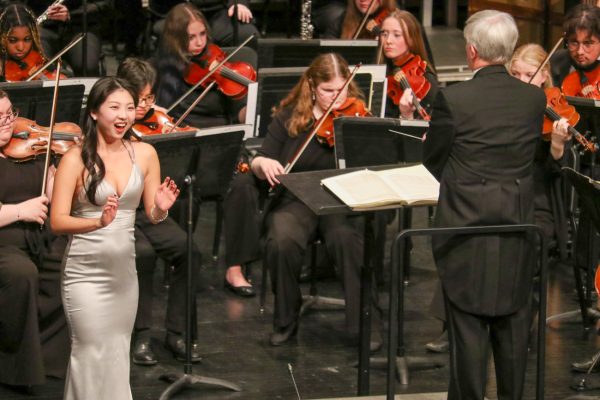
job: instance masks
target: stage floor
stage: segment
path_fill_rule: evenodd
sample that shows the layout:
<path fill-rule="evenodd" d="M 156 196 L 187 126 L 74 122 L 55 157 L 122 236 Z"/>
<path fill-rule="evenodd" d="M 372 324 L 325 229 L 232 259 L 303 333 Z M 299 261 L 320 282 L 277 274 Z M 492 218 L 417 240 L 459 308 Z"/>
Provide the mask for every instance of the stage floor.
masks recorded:
<path fill-rule="evenodd" d="M 260 314 L 258 297 L 245 300 L 223 291 L 224 249 L 221 245 L 221 256 L 216 263 L 210 258 L 214 225 L 215 203 L 203 203 L 195 239 L 203 251 L 203 264 L 198 295 L 199 334 L 203 361 L 194 365 L 194 373 L 230 380 L 241 386 L 243 391 L 238 393 L 213 387 L 203 386 L 177 394 L 174 399 L 250 399 L 297 399 L 287 366 L 292 364 L 298 389 L 303 399 L 355 398 L 357 370 L 353 365 L 357 359 L 357 348 L 345 337 L 343 312 L 336 310 L 311 311 L 302 318 L 297 338 L 279 348 L 268 345 L 272 316 L 272 296 L 269 291 L 266 313 Z M 436 276 L 427 239 L 417 239 L 412 254 L 411 280 L 406 289 L 406 330 L 407 352 L 409 356 L 429 357 L 447 363 L 447 355 L 427 354 L 423 345 L 438 336 L 442 325 L 427 314 Z M 600 341 L 594 332 L 584 332 L 579 317 L 564 321 L 554 321 L 547 330 L 546 381 L 546 399 L 563 399 L 577 394 L 568 387 L 577 375 L 570 372 L 571 362 L 591 357 L 600 346 Z M 131 383 L 134 400 L 157 399 L 168 384 L 158 379 L 165 372 L 183 372 L 183 364 L 175 360 L 162 344 L 165 332 L 163 323 L 166 299 L 162 268 L 156 268 L 153 343 L 160 361 L 159 365 L 148 367 L 132 365 Z M 401 400 L 442 399 L 447 388 L 449 370 L 447 366 L 434 370 L 412 371 L 410 385 L 396 388 Z M 548 316 L 577 308 L 572 271 L 569 265 L 556 264 L 551 269 Z M 46 385 L 33 388 L 29 394 L 0 385 L 0 400 L 57 400 L 62 398 L 63 381 L 51 379 Z M 370 380 L 372 399 L 380 399 L 385 392 L 385 372 L 373 369 Z M 532 350 L 528 364 L 527 384 L 524 399 L 535 399 L 535 351 Z M 334 296 L 342 294 L 336 279 L 326 279 L 318 284 L 321 293 Z M 427 226 L 426 209 L 416 209 L 414 215 L 415 227 Z M 493 372 L 490 371 L 488 399 L 496 399 Z M 260 287 L 260 263 L 255 263 L 252 275 L 256 286 Z M 380 288 L 382 303 L 387 310 L 387 285 Z M 397 225 L 394 221 L 388 228 L 388 236 L 392 237 Z M 600 390 L 588 393 L 598 398 Z"/>

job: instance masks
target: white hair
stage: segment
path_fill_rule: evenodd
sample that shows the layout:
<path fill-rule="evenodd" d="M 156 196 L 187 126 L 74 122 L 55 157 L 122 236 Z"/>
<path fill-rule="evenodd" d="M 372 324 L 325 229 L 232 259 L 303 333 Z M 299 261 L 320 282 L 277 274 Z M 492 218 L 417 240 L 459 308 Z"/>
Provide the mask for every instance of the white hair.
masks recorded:
<path fill-rule="evenodd" d="M 484 10 L 476 13 L 469 17 L 464 28 L 464 37 L 467 44 L 472 45 L 476 48 L 480 58 L 491 63 L 505 64 L 509 61 L 511 57 L 518 39 L 518 30 L 515 21 L 512 16 L 506 13 L 495 10 Z"/>

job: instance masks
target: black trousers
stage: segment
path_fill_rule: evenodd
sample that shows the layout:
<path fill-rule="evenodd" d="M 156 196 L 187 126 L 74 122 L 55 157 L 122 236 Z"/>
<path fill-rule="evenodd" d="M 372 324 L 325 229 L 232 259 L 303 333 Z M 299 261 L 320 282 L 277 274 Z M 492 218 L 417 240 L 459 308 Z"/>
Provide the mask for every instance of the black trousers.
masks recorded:
<path fill-rule="evenodd" d="M 520 400 L 523 392 L 528 350 L 528 342 L 532 308 L 531 300 L 514 314 L 493 317 L 470 314 L 460 310 L 444 295 L 445 299 L 450 348 L 450 381 L 448 393 L 448 400 L 480 400 L 484 398 L 487 379 L 487 373 L 488 357 L 490 345 L 493 352 L 496 372 L 498 400 Z"/>
<path fill-rule="evenodd" d="M 259 256 L 259 244 L 262 220 L 259 213 L 259 197 L 258 180 L 251 172 L 246 173 L 239 173 L 235 176 L 225 197 L 223 207 L 225 235 L 225 245 L 226 251 L 225 260 L 227 266 L 240 265 L 256 260 Z"/>
<path fill-rule="evenodd" d="M 319 233 L 324 240 L 328 252 L 335 265 L 344 289 L 346 321 L 346 328 L 349 334 L 358 334 L 360 302 L 360 269 L 363 263 L 363 236 L 345 215 L 335 215 L 318 217 L 304 204 L 290 195 L 284 197 L 266 217 L 266 236 L 264 257 L 271 275 L 272 289 L 275 295 L 274 316 L 274 329 L 282 329 L 297 320 L 302 302 L 299 279 L 304 254 L 311 240 Z"/>
<path fill-rule="evenodd" d="M 32 260 L 32 254 L 26 249 L 10 246 L 0 246 L 0 383 L 14 385 L 36 385 L 44 383 L 45 376 L 64 377 L 70 352 L 68 329 L 62 304 L 60 284 L 61 278 L 61 262 L 66 243 L 66 238 L 58 238 L 57 242 L 39 267 Z"/>
<path fill-rule="evenodd" d="M 211 16 L 209 22 L 211 29 L 211 34 L 216 44 L 220 46 L 237 46 L 253 34 L 257 38 L 261 36 L 253 20 L 248 23 L 243 23 L 237 19 L 237 42 L 234 41 L 234 30 L 232 18 L 228 16 L 227 9 L 223 9 Z"/>
<path fill-rule="evenodd" d="M 87 42 L 86 51 L 86 67 L 87 73 L 84 75 L 82 53 L 83 55 L 83 41 L 80 42 L 65 54 L 64 57 L 72 68 L 76 76 L 100 76 L 100 64 L 101 48 L 102 44 L 99 36 L 94 32 L 88 31 L 86 37 Z M 42 27 L 40 30 L 40 37 L 44 51 L 48 57 L 52 57 L 71 41 L 76 35 L 80 33 L 79 30 L 73 33 L 69 30 L 61 30 L 47 29 Z"/>
<path fill-rule="evenodd" d="M 152 224 L 142 210 L 136 211 L 135 234 L 136 264 L 139 286 L 139 301 L 135 324 L 135 331 L 148 331 L 152 324 L 153 309 L 152 305 L 153 289 L 153 278 L 157 257 L 163 258 L 168 265 L 174 267 L 171 273 L 166 314 L 166 327 L 168 331 L 181 334 L 185 331 L 185 316 L 187 273 L 187 236 L 181 227 L 173 220 L 169 218 L 158 224 Z M 192 289 L 195 294 L 200 264 L 200 254 L 195 245 L 193 249 L 194 263 L 192 267 Z M 192 332 L 196 332 L 195 296 L 194 295 L 193 310 L 193 328 Z"/>

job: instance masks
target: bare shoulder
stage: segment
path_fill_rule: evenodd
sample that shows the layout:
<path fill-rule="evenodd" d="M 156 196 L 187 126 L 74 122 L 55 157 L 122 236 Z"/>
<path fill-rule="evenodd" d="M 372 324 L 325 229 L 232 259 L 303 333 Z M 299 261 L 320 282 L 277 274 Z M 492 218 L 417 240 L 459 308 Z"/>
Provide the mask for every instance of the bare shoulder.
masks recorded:
<path fill-rule="evenodd" d="M 64 168 L 68 167 L 69 170 L 75 169 L 80 170 L 84 168 L 84 166 L 81 154 L 82 154 L 82 150 L 80 146 L 72 146 L 61 158 L 59 165 L 59 167 L 64 165 Z"/>
<path fill-rule="evenodd" d="M 155 157 L 157 153 L 153 146 L 147 143 L 136 141 L 138 142 L 131 142 L 132 145 L 135 151 L 136 157 L 137 158 L 141 159 L 145 159 Z"/>

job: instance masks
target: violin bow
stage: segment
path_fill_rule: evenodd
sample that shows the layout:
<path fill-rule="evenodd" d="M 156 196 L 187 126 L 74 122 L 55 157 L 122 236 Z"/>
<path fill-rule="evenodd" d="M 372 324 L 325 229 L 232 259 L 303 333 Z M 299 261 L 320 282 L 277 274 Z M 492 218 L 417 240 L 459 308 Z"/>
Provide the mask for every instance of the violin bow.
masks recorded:
<path fill-rule="evenodd" d="M 29 77 L 26 81 L 30 81 L 34 79 L 56 61 L 65 53 L 68 51 L 78 43 L 84 38 L 85 34 L 80 34 L 75 38 L 66 46 L 40 68 Z"/>
<path fill-rule="evenodd" d="M 170 133 L 174 131 L 189 114 L 193 108 L 195 108 L 197 104 L 201 101 L 217 82 L 213 81 L 204 89 L 196 99 L 186 110 L 180 117 L 172 127 L 166 132 L 164 133 Z"/>
<path fill-rule="evenodd" d="M 548 54 L 541 64 L 538 67 L 532 76 L 527 83 L 531 83 L 532 81 L 536 76 L 544 67 L 549 61 L 551 57 L 556 51 L 564 39 L 564 36 L 561 36 L 552 49 Z"/>
<path fill-rule="evenodd" d="M 359 34 L 365 25 L 368 19 L 374 3 L 375 3 L 375 0 L 371 0 L 364 16 L 360 24 L 354 34 L 352 40 L 356 40 L 358 38 Z"/>
<path fill-rule="evenodd" d="M 62 63 L 59 59 L 57 62 L 57 66 L 55 82 L 50 120 L 50 124 L 49 129 L 45 163 L 43 177 L 41 194 L 42 196 L 45 194 L 47 181 L 48 171 L 50 165 L 51 153 L 51 144 L 52 144 L 55 121 L 57 105 L 59 84 L 60 80 L 60 72 Z"/>
<path fill-rule="evenodd" d="M 321 117 L 311 132 L 307 137 L 303 143 L 298 149 L 290 161 L 286 165 L 284 169 L 284 174 L 288 174 L 300 157 L 307 147 L 310 142 L 314 137 L 325 121 L 327 117 L 331 112 L 335 104 L 341 95 L 349 85 L 363 63 L 360 63 L 355 66 L 350 75 L 340 90 L 335 97 L 331 102 L 329 106 L 325 112 Z"/>
<path fill-rule="evenodd" d="M 251 35 L 241 44 L 236 48 L 212 69 L 208 73 L 177 100 L 167 109 L 167 114 L 171 111 L 180 103 L 205 82 L 213 74 L 217 71 L 234 55 L 251 40 L 255 37 Z"/>

